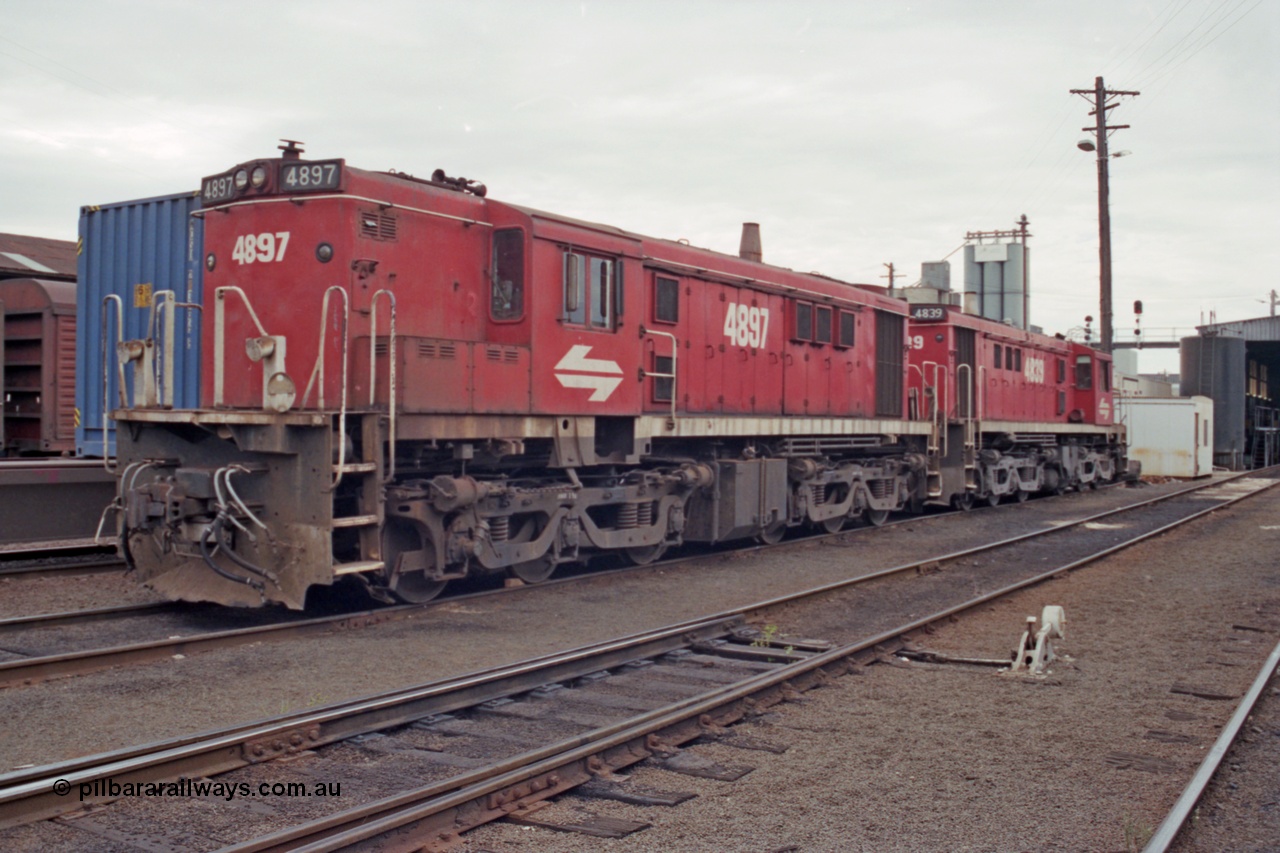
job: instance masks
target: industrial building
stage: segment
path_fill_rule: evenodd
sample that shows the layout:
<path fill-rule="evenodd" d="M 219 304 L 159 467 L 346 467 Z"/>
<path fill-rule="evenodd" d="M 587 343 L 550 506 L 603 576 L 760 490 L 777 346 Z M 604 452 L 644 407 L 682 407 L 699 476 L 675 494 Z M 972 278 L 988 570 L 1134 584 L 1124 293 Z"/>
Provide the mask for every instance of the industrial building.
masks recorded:
<path fill-rule="evenodd" d="M 1182 396 L 1204 396 L 1213 400 L 1213 456 L 1215 465 L 1233 470 L 1262 467 L 1280 462 L 1280 448 L 1277 444 L 1277 431 L 1280 424 L 1280 317 L 1271 316 L 1259 318 L 1197 326 L 1198 336 L 1183 338 L 1180 343 Z"/>

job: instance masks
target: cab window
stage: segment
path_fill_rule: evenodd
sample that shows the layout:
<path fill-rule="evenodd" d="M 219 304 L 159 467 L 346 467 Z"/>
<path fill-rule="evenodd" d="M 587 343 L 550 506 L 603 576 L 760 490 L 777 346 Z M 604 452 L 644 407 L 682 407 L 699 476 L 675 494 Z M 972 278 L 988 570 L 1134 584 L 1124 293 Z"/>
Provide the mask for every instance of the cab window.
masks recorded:
<path fill-rule="evenodd" d="M 493 236 L 493 254 L 491 266 L 491 315 L 494 320 L 503 321 L 520 320 L 523 315 L 524 244 L 522 231 L 518 229 L 497 230 Z"/>
<path fill-rule="evenodd" d="M 1093 384 L 1092 379 L 1092 361 L 1091 357 L 1082 355 L 1077 357 L 1076 362 L 1076 388 L 1084 390 L 1091 389 Z"/>

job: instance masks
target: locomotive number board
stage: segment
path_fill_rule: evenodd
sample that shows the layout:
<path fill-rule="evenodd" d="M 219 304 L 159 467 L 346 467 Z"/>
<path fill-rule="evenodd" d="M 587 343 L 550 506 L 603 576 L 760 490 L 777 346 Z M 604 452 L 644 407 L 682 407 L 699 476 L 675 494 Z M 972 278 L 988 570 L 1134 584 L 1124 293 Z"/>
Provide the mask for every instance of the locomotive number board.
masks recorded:
<path fill-rule="evenodd" d="M 947 311 L 946 307 L 937 305 L 912 305 L 910 311 L 910 316 L 912 320 L 921 321 L 941 321 L 946 319 L 947 315 Z"/>
<path fill-rule="evenodd" d="M 237 194 L 234 179 L 234 171 L 223 174 L 202 179 L 201 199 L 204 204 L 212 204 L 230 200 Z"/>
<path fill-rule="evenodd" d="M 267 164 L 244 166 L 216 175 L 204 178 L 201 183 L 201 199 L 204 204 L 209 205 L 230 201 L 248 191 L 292 193 L 331 191 L 340 189 L 343 173 L 343 160 L 323 161 L 289 161 L 280 165 L 276 185 L 271 185 Z"/>
<path fill-rule="evenodd" d="M 280 190 L 286 192 L 299 192 L 325 190 L 336 190 L 339 186 L 342 173 L 342 160 L 313 162 L 289 162 L 282 165 L 280 173 Z"/>

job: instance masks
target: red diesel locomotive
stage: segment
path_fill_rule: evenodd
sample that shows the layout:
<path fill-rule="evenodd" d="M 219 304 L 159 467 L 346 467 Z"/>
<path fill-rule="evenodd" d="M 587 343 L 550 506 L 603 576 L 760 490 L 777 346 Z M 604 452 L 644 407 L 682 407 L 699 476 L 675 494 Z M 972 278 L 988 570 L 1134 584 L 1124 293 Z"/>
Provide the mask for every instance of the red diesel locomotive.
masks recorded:
<path fill-rule="evenodd" d="M 291 142 L 281 158 L 250 161 L 202 182 L 205 252 L 204 305 L 161 305 L 160 329 L 167 313 L 198 312 L 203 336 L 201 407 L 182 411 L 161 406 L 167 347 L 148 341 L 120 342 L 121 371 L 131 365 L 147 399 L 117 411 L 119 537 L 135 576 L 169 597 L 246 606 L 275 602 L 300 609 L 309 587 L 357 577 L 376 595 L 427 601 L 452 578 L 501 571 L 533 584 L 564 564 L 611 551 L 645 563 L 680 543 L 780 538 L 788 528 L 808 524 L 832 530 L 860 516 L 878 525 L 892 511 L 1078 484 L 1115 472 L 1124 452 L 1119 428 L 1088 425 L 1105 399 L 1075 383 L 1068 410 L 1021 429 L 995 378 L 981 358 L 948 351 L 964 341 L 1015 339 L 1026 334 L 949 312 L 908 324 L 908 304 L 868 289 L 760 263 L 757 234 L 747 228 L 739 258 L 491 200 L 478 183 L 436 172 L 431 179 L 351 168 L 342 160 L 306 161 Z M 1034 335 L 1043 352 L 1105 360 L 1090 350 Z M 999 421 L 986 419 L 983 406 L 999 406 Z"/>
<path fill-rule="evenodd" d="M 918 413 L 933 424 L 928 455 L 940 463 L 930 468 L 929 498 L 967 509 L 976 499 L 994 504 L 1006 496 L 1022 501 L 1037 491 L 1060 492 L 1069 487 L 1096 486 L 1125 472 L 1123 428 L 1113 422 L 1111 356 L 1081 344 L 1020 329 L 961 312 L 947 305 L 911 305 L 909 394 L 913 416 Z"/>

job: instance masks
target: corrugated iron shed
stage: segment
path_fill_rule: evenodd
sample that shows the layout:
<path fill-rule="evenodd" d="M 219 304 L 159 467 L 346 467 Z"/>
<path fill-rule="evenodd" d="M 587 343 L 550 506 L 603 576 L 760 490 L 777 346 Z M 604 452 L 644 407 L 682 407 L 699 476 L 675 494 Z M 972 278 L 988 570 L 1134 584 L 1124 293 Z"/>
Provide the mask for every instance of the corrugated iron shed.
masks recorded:
<path fill-rule="evenodd" d="M 1204 337 L 1218 336 L 1243 338 L 1247 341 L 1268 342 L 1280 341 L 1280 317 L 1268 316 L 1251 319 L 1202 325 L 1196 327 L 1199 334 Z"/>
<path fill-rule="evenodd" d="M 77 251 L 76 242 L 22 235 L 0 233 L 0 278 L 25 278 L 36 277 L 47 279 L 74 281 L 77 273 Z"/>

